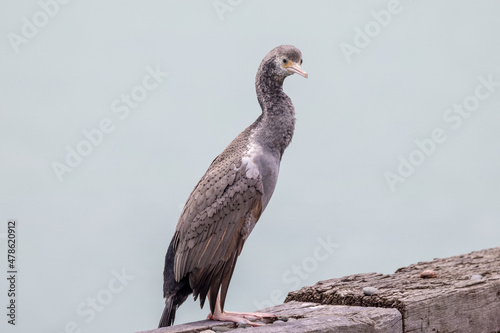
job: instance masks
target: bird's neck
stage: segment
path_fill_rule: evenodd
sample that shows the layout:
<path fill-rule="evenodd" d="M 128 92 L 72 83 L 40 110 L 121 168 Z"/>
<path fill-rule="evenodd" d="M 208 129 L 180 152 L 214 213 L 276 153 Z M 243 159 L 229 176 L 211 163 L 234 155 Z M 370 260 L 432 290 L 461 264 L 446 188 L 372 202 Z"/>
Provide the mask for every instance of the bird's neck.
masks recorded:
<path fill-rule="evenodd" d="M 269 149 L 279 152 L 281 158 L 284 151 L 291 141 L 294 132 L 295 122 L 295 114 L 293 105 L 290 98 L 284 93 L 282 88 L 284 79 L 278 80 L 271 78 L 266 78 L 265 75 L 258 75 L 256 79 L 256 90 L 259 103 L 262 109 L 262 114 L 257 121 L 257 125 L 259 141 Z"/>

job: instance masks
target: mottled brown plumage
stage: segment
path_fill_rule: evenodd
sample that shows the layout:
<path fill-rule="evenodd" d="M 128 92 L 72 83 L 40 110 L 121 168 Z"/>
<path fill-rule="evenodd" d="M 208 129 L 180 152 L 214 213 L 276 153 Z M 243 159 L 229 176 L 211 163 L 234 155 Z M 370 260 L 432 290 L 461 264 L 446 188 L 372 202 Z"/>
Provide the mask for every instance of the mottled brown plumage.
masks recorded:
<path fill-rule="evenodd" d="M 210 167 L 192 192 L 182 212 L 174 237 L 176 252 L 174 265 L 175 279 L 179 280 L 190 272 L 189 282 L 193 289 L 194 297 L 200 296 L 202 307 L 208 291 L 212 310 L 215 306 L 219 286 L 221 286 L 221 303 L 223 307 L 228 285 L 237 259 L 244 243 L 262 213 L 262 201 L 263 187 L 261 178 L 251 179 L 247 178 L 242 166 L 241 155 L 245 146 L 240 143 L 248 137 L 249 127 L 229 145 L 224 152 L 215 159 Z"/>

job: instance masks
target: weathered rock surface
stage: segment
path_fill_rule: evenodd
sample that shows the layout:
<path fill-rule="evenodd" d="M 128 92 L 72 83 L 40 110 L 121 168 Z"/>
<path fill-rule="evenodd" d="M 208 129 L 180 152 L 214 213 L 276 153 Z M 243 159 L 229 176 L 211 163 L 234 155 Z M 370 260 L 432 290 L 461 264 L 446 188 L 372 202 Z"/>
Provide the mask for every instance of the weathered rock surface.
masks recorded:
<path fill-rule="evenodd" d="M 254 333 L 316 333 L 327 332 L 350 333 L 402 333 L 402 327 L 401 314 L 395 309 L 371 308 L 369 307 L 322 305 L 314 303 L 294 302 L 293 301 L 278 306 L 265 309 L 262 311 L 274 313 L 278 316 L 283 316 L 288 318 L 287 322 L 279 321 L 259 327 L 235 328 L 230 330 L 231 333 L 256 332 Z M 140 332 L 141 333 L 182 333 L 201 332 L 205 330 L 210 330 L 217 331 L 219 326 L 231 328 L 236 326 L 230 323 L 222 323 L 206 320 L 148 331 Z"/>
<path fill-rule="evenodd" d="M 403 316 L 403 329 L 405 333 L 426 332 L 462 332 L 467 333 L 484 332 L 489 333 L 500 332 L 500 247 L 463 255 L 414 264 L 397 270 L 394 274 L 388 275 L 374 273 L 360 274 L 318 282 L 317 284 L 290 293 L 285 301 L 315 302 L 320 304 L 394 308 L 399 310 Z M 378 293 L 370 296 L 365 295 L 363 291 L 366 286 L 378 289 Z M 437 277 L 423 278 L 419 274 L 425 270 L 433 270 Z M 482 279 L 470 278 L 475 275 L 481 275 Z"/>
<path fill-rule="evenodd" d="M 280 321 L 260 327 L 252 328 L 238 328 L 232 323 L 222 323 L 207 320 L 147 331 L 140 333 L 184 333 L 208 331 L 207 333 L 226 331 L 234 332 L 277 333 L 333 332 L 346 333 L 452 333 L 500 333 L 500 247 L 458 256 L 419 263 L 398 269 L 394 274 L 386 275 L 374 273 L 358 274 L 336 279 L 326 280 L 290 293 L 284 304 L 261 310 L 289 318 L 286 322 Z"/>

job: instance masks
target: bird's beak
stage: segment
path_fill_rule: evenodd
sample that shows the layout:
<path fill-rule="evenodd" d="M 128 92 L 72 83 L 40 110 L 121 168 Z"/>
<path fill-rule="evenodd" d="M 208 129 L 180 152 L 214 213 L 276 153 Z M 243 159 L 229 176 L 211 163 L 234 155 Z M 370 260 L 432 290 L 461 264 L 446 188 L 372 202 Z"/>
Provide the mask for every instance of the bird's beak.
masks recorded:
<path fill-rule="evenodd" d="M 286 68 L 289 72 L 296 73 L 306 78 L 308 78 L 308 73 L 303 70 L 300 65 L 291 61 L 288 63 L 290 63 Z"/>

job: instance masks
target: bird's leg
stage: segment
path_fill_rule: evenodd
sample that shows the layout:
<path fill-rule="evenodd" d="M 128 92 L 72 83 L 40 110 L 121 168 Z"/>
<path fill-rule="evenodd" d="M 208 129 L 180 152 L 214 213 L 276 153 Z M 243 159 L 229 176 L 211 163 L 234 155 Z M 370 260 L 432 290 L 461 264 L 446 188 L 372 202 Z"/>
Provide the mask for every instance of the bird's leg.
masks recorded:
<path fill-rule="evenodd" d="M 268 319 L 277 318 L 275 314 L 261 313 L 248 313 L 232 312 L 222 311 L 221 309 L 219 296 L 217 298 L 215 309 L 213 315 L 211 312 L 208 316 L 207 319 L 222 321 L 228 321 L 238 323 L 244 322 L 245 324 L 250 325 L 255 327 L 259 326 L 263 326 L 264 324 L 248 320 L 249 319 L 257 320 L 258 319 L 264 319 L 264 318 Z"/>

